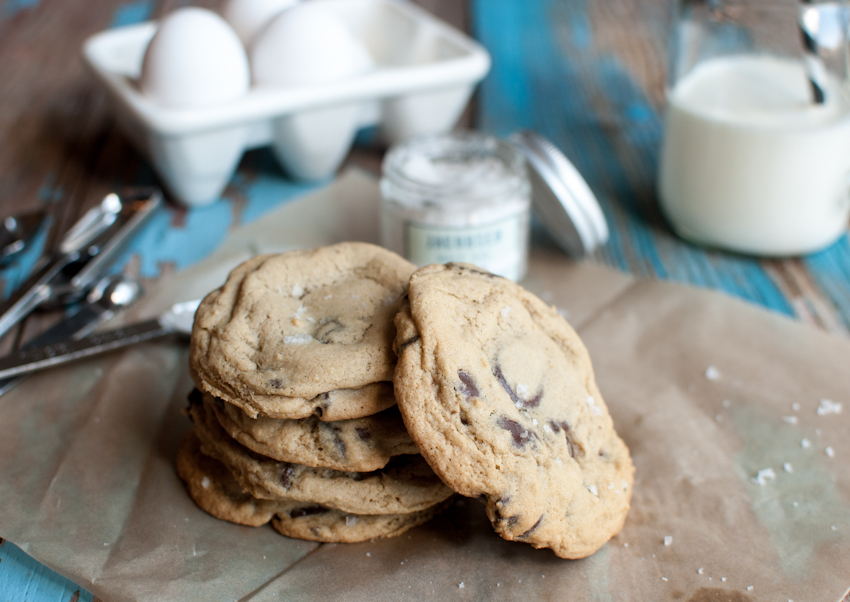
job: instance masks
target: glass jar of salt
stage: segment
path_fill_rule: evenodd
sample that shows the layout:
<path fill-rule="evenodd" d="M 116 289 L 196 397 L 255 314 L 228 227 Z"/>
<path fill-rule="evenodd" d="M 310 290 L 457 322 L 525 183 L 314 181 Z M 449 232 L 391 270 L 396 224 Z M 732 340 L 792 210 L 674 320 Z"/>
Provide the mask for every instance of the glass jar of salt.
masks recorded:
<path fill-rule="evenodd" d="M 383 161 L 381 228 L 382 244 L 420 266 L 451 261 L 470 263 L 515 281 L 521 280 L 527 272 L 531 191 L 524 156 L 514 144 L 478 132 L 457 132 L 416 138 L 393 147 Z"/>

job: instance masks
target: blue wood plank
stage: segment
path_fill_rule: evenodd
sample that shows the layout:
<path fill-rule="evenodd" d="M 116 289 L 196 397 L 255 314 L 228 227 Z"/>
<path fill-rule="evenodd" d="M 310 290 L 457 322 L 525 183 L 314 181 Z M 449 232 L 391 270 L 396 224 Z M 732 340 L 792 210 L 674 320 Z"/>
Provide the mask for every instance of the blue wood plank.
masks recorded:
<path fill-rule="evenodd" d="M 850 330 L 850 238 L 846 235 L 829 248 L 805 258 L 804 263 L 819 288 L 824 291 L 838 308 L 844 320 L 844 326 Z"/>
<path fill-rule="evenodd" d="M 94 602 L 92 594 L 26 555 L 20 548 L 10 542 L 0 540 L 0 601 L 8 602 Z"/>
<path fill-rule="evenodd" d="M 110 27 L 114 28 L 136 24 L 149 20 L 153 12 L 153 2 L 150 0 L 133 0 L 122 4 L 114 11 L 113 18 Z"/>

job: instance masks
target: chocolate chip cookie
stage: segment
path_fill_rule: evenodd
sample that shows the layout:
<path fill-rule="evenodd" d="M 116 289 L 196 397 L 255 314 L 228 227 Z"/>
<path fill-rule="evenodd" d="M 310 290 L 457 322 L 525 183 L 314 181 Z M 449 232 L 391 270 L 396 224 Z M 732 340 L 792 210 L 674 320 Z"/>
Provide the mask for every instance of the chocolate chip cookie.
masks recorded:
<path fill-rule="evenodd" d="M 406 431 L 397 406 L 368 417 L 324 423 L 315 416 L 297 420 L 276 419 L 260 416 L 253 420 L 240 409 L 208 394 L 202 394 L 206 412 L 213 412 L 221 426 L 237 441 L 254 452 L 280 461 L 347 471 L 367 472 L 383 468 L 393 455 L 418 454 L 418 449 Z"/>
<path fill-rule="evenodd" d="M 269 404 L 288 399 L 312 400 L 325 393 L 341 389 L 358 389 L 374 383 L 392 381 L 395 358 L 391 347 L 394 335 L 393 319 L 415 266 L 392 252 L 367 243 L 343 243 L 318 249 L 255 257 L 232 271 L 223 287 L 209 294 L 197 310 L 191 341 L 190 360 L 193 374 L 199 389 L 237 405 L 240 400 L 260 400 Z M 280 407 L 278 417 L 301 418 L 304 414 L 282 416 L 284 409 Z"/>
<path fill-rule="evenodd" d="M 556 311 L 514 283 L 465 264 L 429 265 L 417 271 L 410 280 L 409 297 L 396 318 L 395 348 L 399 357 L 394 380 L 396 397 L 407 428 L 430 465 L 449 486 L 462 495 L 485 498 L 488 516 L 497 532 L 506 539 L 527 542 L 536 547 L 547 547 L 563 558 L 579 558 L 591 555 L 622 528 L 630 503 L 634 471 L 628 450 L 616 433 L 610 416 L 595 382 L 589 355 L 577 334 Z"/>
<path fill-rule="evenodd" d="M 251 419 L 262 416 L 281 419 L 299 419 L 313 416 L 323 421 L 338 421 L 374 415 L 396 405 L 393 389 L 391 382 L 376 382 L 357 389 L 339 389 L 326 392 L 310 399 L 281 396 L 256 396 L 249 398 L 233 398 L 228 402 L 243 410 Z"/>
<path fill-rule="evenodd" d="M 177 455 L 177 467 L 179 476 L 186 484 L 192 498 L 200 508 L 217 518 L 248 526 L 261 526 L 271 521 L 275 529 L 284 535 L 318 542 L 357 542 L 371 539 L 396 536 L 428 520 L 444 507 L 444 503 L 416 512 L 405 514 L 373 515 L 360 515 L 343 512 L 317 504 L 292 501 L 277 501 L 256 499 L 244 492 L 223 464 L 201 453 L 199 440 L 194 432 L 190 431 L 183 439 Z"/>
<path fill-rule="evenodd" d="M 448 502 L 446 501 L 423 510 L 405 514 L 375 515 L 360 515 L 343 512 L 318 505 L 301 504 L 276 514 L 272 519 L 272 526 L 280 533 L 287 536 L 312 541 L 350 543 L 380 538 L 394 537 L 428 521 L 445 508 Z"/>
<path fill-rule="evenodd" d="M 228 468 L 242 488 L 255 498 L 264 499 L 310 502 L 355 514 L 402 514 L 423 510 L 443 501 L 452 495 L 452 491 L 441 482 L 421 456 L 417 455 L 400 456 L 394 459 L 382 470 L 370 472 L 353 472 L 311 467 L 274 460 L 255 453 L 240 445 L 225 432 L 211 412 L 207 412 L 204 405 L 192 404 L 189 409 L 203 453 L 220 461 Z"/>

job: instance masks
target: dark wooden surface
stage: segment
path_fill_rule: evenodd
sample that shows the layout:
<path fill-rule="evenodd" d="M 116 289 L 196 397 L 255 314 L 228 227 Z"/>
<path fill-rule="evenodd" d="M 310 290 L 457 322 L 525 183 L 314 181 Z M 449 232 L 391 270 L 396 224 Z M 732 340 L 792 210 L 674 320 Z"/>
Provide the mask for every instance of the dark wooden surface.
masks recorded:
<path fill-rule="evenodd" d="M 538 130 L 562 148 L 587 179 L 601 203 L 612 231 L 611 242 L 588 259 L 643 276 L 677 280 L 724 291 L 844 337 L 850 329 L 850 246 L 846 235 L 832 247 L 812 256 L 780 260 L 745 257 L 696 247 L 675 237 L 659 212 L 654 185 L 662 126 L 667 33 L 671 22 L 667 0 L 418 0 L 421 5 L 475 35 L 493 55 L 493 69 L 461 122 L 502 136 L 522 127 Z M 0 216 L 45 206 L 55 218 L 54 232 L 61 232 L 107 192 L 123 185 L 153 183 L 151 170 L 116 126 L 104 92 L 85 69 L 79 54 L 84 39 L 98 31 L 158 17 L 185 3 L 174 0 L 0 0 Z M 269 159 L 260 151 L 247 156 L 225 197 L 213 207 L 189 211 L 171 204 L 119 263 L 120 268 L 147 281 L 187 265 L 209 253 L 230 227 L 249 220 L 304 189 L 290 186 L 279 171 L 265 169 Z M 39 564 L 8 542 L 0 547 L 0 601 L 91 600 L 91 595 Z M 7 350 L 39 330 L 55 316 L 39 315 L 0 343 L 0 350 Z M 348 162 L 378 172 L 382 148 L 355 149 Z M 35 257 L 30 256 L 1 272 L 6 292 L 21 281 Z M 215 8 L 217 2 L 203 1 L 192 3 Z M 250 186 L 261 178 L 266 187 Z"/>

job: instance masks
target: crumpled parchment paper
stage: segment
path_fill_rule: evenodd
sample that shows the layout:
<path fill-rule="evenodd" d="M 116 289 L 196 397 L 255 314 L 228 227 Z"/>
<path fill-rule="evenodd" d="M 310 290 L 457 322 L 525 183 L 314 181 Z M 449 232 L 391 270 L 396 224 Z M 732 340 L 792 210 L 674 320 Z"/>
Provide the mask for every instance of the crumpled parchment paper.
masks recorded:
<path fill-rule="evenodd" d="M 535 248 L 525 286 L 564 312 L 590 349 L 599 384 L 620 434 L 629 446 L 637 469 L 632 508 L 623 531 L 590 559 L 563 561 L 549 551 L 501 540 L 492 530 L 478 501 L 462 500 L 428 524 L 398 538 L 358 544 L 323 545 L 284 538 L 271 529 L 242 527 L 214 519 L 195 507 L 175 473 L 173 460 L 180 437 L 191 425 L 181 412 L 190 388 L 185 343 L 170 341 L 147 344 L 39 374 L 0 399 L 0 535 L 105 600 L 299 600 L 498 600 L 679 601 L 748 600 L 841 601 L 850 581 L 850 343 L 720 294 L 663 282 L 641 280 L 589 263 L 576 264 L 551 248 Z M 284 206 L 255 223 L 235 231 L 210 259 L 165 279 L 124 320 L 152 316 L 174 302 L 198 297 L 221 284 L 230 268 L 254 254 L 354 240 L 377 241 L 378 190 L 373 178 L 351 171 L 326 189 Z"/>

